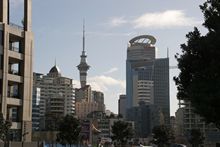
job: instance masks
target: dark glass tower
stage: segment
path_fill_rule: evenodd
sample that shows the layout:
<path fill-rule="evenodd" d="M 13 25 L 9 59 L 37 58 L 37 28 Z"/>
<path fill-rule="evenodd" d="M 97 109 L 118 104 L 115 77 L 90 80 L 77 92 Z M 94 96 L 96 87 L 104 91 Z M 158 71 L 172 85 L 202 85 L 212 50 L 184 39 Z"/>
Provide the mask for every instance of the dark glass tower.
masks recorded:
<path fill-rule="evenodd" d="M 148 35 L 142 35 L 134 38 L 129 41 L 129 45 L 127 49 L 126 72 L 126 83 L 127 109 L 138 106 L 140 101 L 144 101 L 148 105 L 155 105 L 158 109 L 162 111 L 165 120 L 165 124 L 169 124 L 170 111 L 169 106 L 169 58 L 163 58 L 157 59 L 155 55 L 156 49 L 154 45 L 156 43 L 156 39 L 152 36 Z"/>

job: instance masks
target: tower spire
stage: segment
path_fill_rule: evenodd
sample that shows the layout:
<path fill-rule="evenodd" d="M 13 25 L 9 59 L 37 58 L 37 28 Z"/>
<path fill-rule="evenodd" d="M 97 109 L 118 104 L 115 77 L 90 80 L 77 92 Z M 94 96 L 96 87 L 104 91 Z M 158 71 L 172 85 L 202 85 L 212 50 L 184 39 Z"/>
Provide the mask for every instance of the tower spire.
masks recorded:
<path fill-rule="evenodd" d="M 85 52 L 85 20 L 83 18 L 83 52 Z"/>
<path fill-rule="evenodd" d="M 83 19 L 83 46 L 82 55 L 80 56 L 81 58 L 80 63 L 77 67 L 80 73 L 80 79 L 81 87 L 87 86 L 86 85 L 87 71 L 88 71 L 90 67 L 87 63 L 86 61 L 86 57 L 87 57 L 85 53 L 85 23 Z"/>

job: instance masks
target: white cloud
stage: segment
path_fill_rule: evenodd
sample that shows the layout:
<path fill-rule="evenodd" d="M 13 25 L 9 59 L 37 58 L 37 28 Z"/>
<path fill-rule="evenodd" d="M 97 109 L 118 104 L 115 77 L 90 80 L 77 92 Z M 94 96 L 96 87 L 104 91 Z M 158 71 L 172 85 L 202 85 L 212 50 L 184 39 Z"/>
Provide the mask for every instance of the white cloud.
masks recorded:
<path fill-rule="evenodd" d="M 117 113 L 118 108 L 117 107 L 117 103 L 119 95 L 119 93 L 125 93 L 125 81 L 116 79 L 112 77 L 103 75 L 99 75 L 101 76 L 97 76 L 88 78 L 88 82 L 87 83 L 91 85 L 93 91 L 94 90 L 95 90 L 103 92 L 105 97 L 105 104 L 107 109 L 109 109 L 115 113 Z M 76 80 L 74 80 L 73 83 L 74 83 L 74 87 L 79 88 L 80 86 L 80 82 Z"/>
<path fill-rule="evenodd" d="M 124 17 L 113 17 L 115 18 L 111 18 L 108 24 L 109 24 L 114 27 L 120 26 L 127 23 L 127 20 L 124 19 Z"/>
<path fill-rule="evenodd" d="M 195 25 L 201 22 L 199 21 L 198 21 L 191 17 L 187 17 L 184 12 L 185 11 L 179 10 L 169 10 L 162 12 L 148 13 L 144 14 L 133 21 L 134 27 L 137 28 L 162 28 L 175 27 L 190 26 Z"/>
<path fill-rule="evenodd" d="M 113 87 L 117 86 L 122 89 L 125 89 L 125 81 L 121 80 L 115 79 L 109 76 L 101 75 L 102 76 L 98 76 L 92 77 L 88 79 L 88 83 L 90 83 L 92 87 L 92 89 L 97 90 L 103 91 L 107 91 L 111 88 L 109 87 L 115 86 Z"/>
<path fill-rule="evenodd" d="M 80 86 L 80 81 L 76 80 L 73 80 L 73 83 L 75 88 L 79 88 Z"/>
<path fill-rule="evenodd" d="M 105 74 L 110 74 L 119 70 L 118 69 L 117 67 L 114 67 L 110 69 L 107 71 L 103 73 Z"/>

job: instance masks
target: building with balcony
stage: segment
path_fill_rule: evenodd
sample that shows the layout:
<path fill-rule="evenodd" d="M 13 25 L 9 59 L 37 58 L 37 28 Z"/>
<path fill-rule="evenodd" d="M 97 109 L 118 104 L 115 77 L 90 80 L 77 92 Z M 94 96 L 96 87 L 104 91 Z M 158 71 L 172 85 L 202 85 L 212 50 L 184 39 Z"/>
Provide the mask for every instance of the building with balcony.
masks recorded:
<path fill-rule="evenodd" d="M 53 130 L 54 125 L 56 125 L 56 121 L 62 117 L 68 114 L 75 114 L 75 90 L 73 86 L 73 80 L 69 78 L 65 77 L 62 76 L 59 67 L 55 65 L 50 69 L 49 74 L 45 75 L 38 73 L 34 73 L 34 83 L 35 91 L 38 87 L 40 90 L 40 100 L 39 104 L 40 120 L 40 129 L 42 130 L 46 129 L 47 130 Z"/>
<path fill-rule="evenodd" d="M 31 141 L 32 127 L 32 92 L 32 82 L 33 78 L 32 67 L 33 37 L 33 34 L 31 28 L 31 22 L 32 0 L 24 0 L 24 22 L 22 27 L 18 27 L 17 25 L 12 25 L 11 21 L 10 12 L 10 6 L 11 2 L 8 0 L 1 0 L 0 3 L 0 111 L 3 115 L 4 119 L 11 120 L 12 124 L 10 131 L 10 140 L 23 141 L 27 142 Z"/>

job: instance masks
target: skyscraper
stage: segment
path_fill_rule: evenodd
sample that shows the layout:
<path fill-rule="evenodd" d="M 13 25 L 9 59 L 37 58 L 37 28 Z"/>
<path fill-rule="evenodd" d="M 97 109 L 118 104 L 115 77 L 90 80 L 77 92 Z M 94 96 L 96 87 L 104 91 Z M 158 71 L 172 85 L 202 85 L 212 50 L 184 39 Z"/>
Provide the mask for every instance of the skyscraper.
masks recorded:
<path fill-rule="evenodd" d="M 8 0 L 1 0 L 0 3 L 0 111 L 3 115 L 4 119 L 11 120 L 12 124 L 10 131 L 11 140 L 22 141 L 31 141 L 32 127 L 32 119 L 31 121 L 32 111 L 32 80 L 33 76 L 32 71 L 32 60 L 33 40 L 33 36 L 31 28 L 31 21 L 32 0 L 24 0 L 24 21 L 23 26 L 19 26 L 11 23 L 10 10 L 10 6 L 11 2 Z M 16 114 L 16 118 L 12 119 L 12 113 Z"/>
<path fill-rule="evenodd" d="M 169 107 L 169 59 L 167 58 L 160 59 L 156 59 L 155 55 L 156 51 L 155 46 L 156 40 L 153 36 L 147 35 L 143 35 L 132 38 L 129 42 L 129 45 L 127 49 L 126 73 L 126 83 L 127 109 L 129 108 L 138 106 L 140 101 L 144 101 L 146 105 L 154 105 L 161 110 L 165 118 L 165 123 L 169 124 L 169 114 L 170 116 Z"/>

